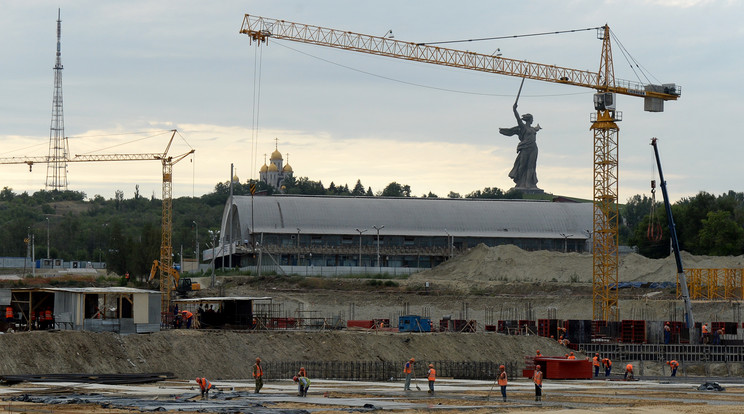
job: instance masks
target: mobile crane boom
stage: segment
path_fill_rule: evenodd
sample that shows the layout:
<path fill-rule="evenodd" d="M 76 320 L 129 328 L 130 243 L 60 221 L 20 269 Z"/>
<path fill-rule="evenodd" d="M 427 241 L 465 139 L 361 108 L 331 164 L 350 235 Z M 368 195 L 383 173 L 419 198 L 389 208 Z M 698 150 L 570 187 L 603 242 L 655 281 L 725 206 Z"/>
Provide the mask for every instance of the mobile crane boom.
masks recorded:
<path fill-rule="evenodd" d="M 676 230 L 666 185 L 663 174 L 657 143 L 657 138 L 652 138 L 651 143 L 653 147 L 658 170 L 659 174 L 660 186 L 662 190 L 666 214 L 667 214 L 669 231 L 677 269 L 677 275 L 680 282 L 683 300 L 685 307 L 685 320 L 688 328 L 694 327 L 694 319 L 692 311 L 690 296 L 685 274 L 683 267 Z"/>

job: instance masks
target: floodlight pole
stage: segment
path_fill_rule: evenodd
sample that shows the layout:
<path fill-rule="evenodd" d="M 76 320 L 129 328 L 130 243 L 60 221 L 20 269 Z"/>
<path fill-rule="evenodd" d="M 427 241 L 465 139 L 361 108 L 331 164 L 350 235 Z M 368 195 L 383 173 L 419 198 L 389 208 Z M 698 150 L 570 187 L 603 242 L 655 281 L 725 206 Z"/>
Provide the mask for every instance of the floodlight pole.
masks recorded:
<path fill-rule="evenodd" d="M 367 229 L 361 230 L 357 228 L 356 227 L 355 231 L 359 232 L 359 257 L 358 266 L 361 267 L 362 265 L 362 252 L 361 254 L 362 248 L 362 234 L 367 231 L 369 230 Z"/>

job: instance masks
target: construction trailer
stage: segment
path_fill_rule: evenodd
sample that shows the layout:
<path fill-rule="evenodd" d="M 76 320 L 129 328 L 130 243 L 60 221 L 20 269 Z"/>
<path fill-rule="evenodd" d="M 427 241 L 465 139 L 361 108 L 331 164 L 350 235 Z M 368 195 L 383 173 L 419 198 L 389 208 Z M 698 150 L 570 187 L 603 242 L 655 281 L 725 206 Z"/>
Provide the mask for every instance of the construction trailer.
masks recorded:
<path fill-rule="evenodd" d="M 88 287 L 82 288 L 67 287 L 63 288 L 21 288 L 0 290 L 0 306 L 13 308 L 14 317 L 12 321 L 5 321 L 6 325 L 11 323 L 16 330 L 35 330 L 44 329 L 73 330 L 99 332 L 113 332 L 125 334 L 156 332 L 160 330 L 160 295 L 158 291 L 145 290 L 125 287 Z M 48 321 L 45 316 L 49 310 L 52 318 Z"/>
<path fill-rule="evenodd" d="M 175 313 L 187 310 L 194 314 L 198 321 L 198 327 L 208 329 L 212 328 L 245 329 L 267 328 L 271 315 L 266 315 L 255 311 L 254 306 L 257 302 L 262 302 L 267 305 L 271 305 L 272 297 L 209 297 L 177 299 L 173 301 Z"/>

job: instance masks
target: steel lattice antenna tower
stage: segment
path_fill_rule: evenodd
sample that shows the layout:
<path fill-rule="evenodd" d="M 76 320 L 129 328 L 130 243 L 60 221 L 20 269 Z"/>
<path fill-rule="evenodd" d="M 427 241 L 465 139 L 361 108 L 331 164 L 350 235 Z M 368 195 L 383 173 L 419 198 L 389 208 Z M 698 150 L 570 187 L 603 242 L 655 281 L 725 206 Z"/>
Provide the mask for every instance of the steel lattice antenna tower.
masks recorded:
<path fill-rule="evenodd" d="M 58 8 L 57 33 L 57 41 L 56 62 L 54 68 L 54 85 L 52 115 L 50 131 L 50 136 L 46 183 L 46 190 L 58 190 L 62 191 L 67 190 L 67 163 L 69 151 L 68 142 L 64 134 L 63 98 L 62 85 L 61 40 L 61 12 Z"/>

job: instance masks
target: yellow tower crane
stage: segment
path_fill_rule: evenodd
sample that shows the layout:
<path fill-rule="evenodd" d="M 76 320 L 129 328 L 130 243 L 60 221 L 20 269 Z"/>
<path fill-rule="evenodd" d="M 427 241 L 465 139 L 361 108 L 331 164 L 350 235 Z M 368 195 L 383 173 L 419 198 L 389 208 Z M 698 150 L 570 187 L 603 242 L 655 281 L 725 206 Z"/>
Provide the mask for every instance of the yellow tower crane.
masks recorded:
<path fill-rule="evenodd" d="M 271 38 L 305 43 L 407 60 L 582 87 L 596 90 L 591 128 L 594 137 L 593 222 L 593 320 L 618 320 L 619 315 L 617 290 L 611 288 L 618 284 L 618 127 L 616 122 L 622 120 L 622 112 L 616 111 L 615 93 L 644 98 L 644 110 L 652 112 L 662 112 L 664 101 L 678 99 L 681 95 L 681 88 L 674 84 L 653 85 L 615 79 L 612 57 L 609 25 L 598 28 L 598 37 L 603 40 L 599 70 L 595 72 L 574 69 L 422 44 L 291 22 L 245 14 L 240 32 L 247 35 L 260 46 Z"/>
<path fill-rule="evenodd" d="M 64 161 L 69 162 L 129 161 L 152 160 L 159 160 L 162 164 L 162 204 L 161 241 L 159 267 L 159 279 L 161 298 L 161 308 L 162 322 L 166 324 L 166 316 L 170 314 L 170 306 L 173 294 L 174 279 L 173 281 L 173 273 L 168 270 L 173 268 L 172 247 L 172 170 L 174 165 L 195 151 L 194 149 L 177 156 L 169 156 L 168 154 L 177 130 L 171 130 L 172 134 L 165 150 L 161 153 L 119 154 L 77 155 L 73 158 Z M 49 157 L 10 157 L 8 158 L 0 158 L 0 164 L 27 164 L 30 171 L 34 163 L 49 163 L 54 161 Z"/>

